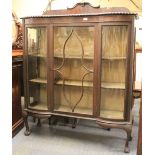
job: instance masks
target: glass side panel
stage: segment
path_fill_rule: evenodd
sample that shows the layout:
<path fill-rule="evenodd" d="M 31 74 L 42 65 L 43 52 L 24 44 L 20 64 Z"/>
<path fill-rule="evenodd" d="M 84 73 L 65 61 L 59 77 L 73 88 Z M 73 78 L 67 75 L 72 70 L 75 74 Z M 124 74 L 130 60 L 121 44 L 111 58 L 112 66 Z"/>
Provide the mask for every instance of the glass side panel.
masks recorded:
<path fill-rule="evenodd" d="M 128 26 L 103 26 L 102 29 L 102 58 L 106 58 L 115 59 L 113 58 L 121 59 L 126 58 L 127 51 L 128 47 Z"/>
<path fill-rule="evenodd" d="M 57 111 L 77 113 L 88 114 L 92 115 L 93 111 L 93 70 L 94 48 L 94 27 L 54 27 L 54 73 L 55 71 L 54 78 L 55 79 L 54 86 L 54 110 Z"/>
<path fill-rule="evenodd" d="M 28 54 L 28 75 L 29 93 L 29 108 L 37 109 L 42 110 L 46 110 L 48 109 L 47 104 L 47 29 L 43 27 L 39 28 L 27 28 L 27 35 L 28 41 L 27 39 L 28 45 L 27 44 Z"/>
<path fill-rule="evenodd" d="M 124 117 L 124 111 L 125 91 L 125 82 L 126 68 L 126 64 L 128 45 L 128 26 L 124 26 L 120 25 L 116 26 L 110 25 L 112 26 L 102 26 L 102 50 L 101 79 L 101 98 L 100 113 L 100 117 L 112 119 L 123 119 Z"/>

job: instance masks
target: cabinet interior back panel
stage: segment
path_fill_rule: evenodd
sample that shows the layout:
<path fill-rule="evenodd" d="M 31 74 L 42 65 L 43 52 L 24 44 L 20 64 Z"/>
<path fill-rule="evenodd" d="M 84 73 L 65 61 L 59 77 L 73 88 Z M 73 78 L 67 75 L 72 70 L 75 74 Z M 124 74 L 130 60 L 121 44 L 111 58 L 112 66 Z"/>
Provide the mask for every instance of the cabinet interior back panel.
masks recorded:
<path fill-rule="evenodd" d="M 122 26 L 116 25 L 118 26 L 102 26 L 102 58 L 105 57 L 105 58 L 120 57 L 120 58 L 122 57 L 126 57 L 127 52 L 128 48 L 128 26 L 124 26 L 120 25 Z"/>
<path fill-rule="evenodd" d="M 70 57 L 72 56 L 73 58 L 77 56 L 77 57 L 81 57 L 82 55 L 85 57 L 93 57 L 94 53 L 94 29 L 93 27 L 83 26 L 81 27 L 54 27 L 54 56 L 61 56 Z"/>
<path fill-rule="evenodd" d="M 113 60 L 111 61 L 107 60 L 103 60 L 102 63 L 101 81 L 103 82 L 118 83 L 125 83 L 125 79 L 126 67 L 126 60 Z"/>
<path fill-rule="evenodd" d="M 59 111 L 63 110 L 62 107 L 65 107 L 69 110 L 66 112 L 80 112 L 81 114 L 82 110 L 83 109 L 87 109 L 89 113 L 85 113 L 88 114 L 92 114 L 93 110 L 93 90 L 92 88 L 84 87 L 84 88 L 77 86 L 63 86 L 59 85 L 54 87 L 54 99 L 55 105 L 54 109 Z M 80 110 L 80 108 L 81 109 L 81 113 Z"/>
<path fill-rule="evenodd" d="M 47 109 L 47 89 L 46 84 L 31 83 L 30 81 L 29 88 L 29 97 L 30 95 L 29 102 L 29 106 L 37 109 L 41 109 L 41 107 L 44 107 L 44 109 Z"/>

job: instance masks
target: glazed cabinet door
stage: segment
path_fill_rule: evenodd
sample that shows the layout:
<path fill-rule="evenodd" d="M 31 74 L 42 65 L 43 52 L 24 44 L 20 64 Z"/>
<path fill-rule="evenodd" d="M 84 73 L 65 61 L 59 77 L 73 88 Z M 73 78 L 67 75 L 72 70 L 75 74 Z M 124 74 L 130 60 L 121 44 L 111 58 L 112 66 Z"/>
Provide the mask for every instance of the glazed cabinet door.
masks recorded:
<path fill-rule="evenodd" d="M 53 82 L 54 92 L 54 112 L 62 112 L 82 114 L 91 115 L 93 114 L 93 83 L 94 69 L 93 65 L 94 55 L 94 27 L 92 26 L 53 26 L 54 46 L 53 60 L 54 64 L 53 68 L 54 76 L 54 84 Z"/>
<path fill-rule="evenodd" d="M 101 32 L 101 94 L 100 113 L 100 117 L 108 119 L 111 119 L 124 120 L 124 115 L 126 103 L 125 104 L 126 92 L 126 87 L 127 59 L 129 47 L 129 27 L 128 23 L 127 25 L 115 24 L 117 25 L 102 25 Z"/>
<path fill-rule="evenodd" d="M 28 85 L 27 89 L 28 95 L 27 93 L 28 103 L 28 108 L 38 110 L 48 110 L 47 97 L 47 27 L 28 27 L 26 28 L 27 48 L 26 46 L 27 52 L 27 87 Z"/>

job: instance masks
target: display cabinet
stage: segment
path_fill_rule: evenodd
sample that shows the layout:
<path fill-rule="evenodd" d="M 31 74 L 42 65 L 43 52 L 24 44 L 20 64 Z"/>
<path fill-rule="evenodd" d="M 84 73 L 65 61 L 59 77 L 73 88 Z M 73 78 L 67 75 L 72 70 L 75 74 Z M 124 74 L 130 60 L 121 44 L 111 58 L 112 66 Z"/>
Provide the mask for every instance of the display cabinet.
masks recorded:
<path fill-rule="evenodd" d="M 24 44 L 25 48 L 24 59 L 24 74 L 25 102 L 24 117 L 26 129 L 25 135 L 30 135 L 30 130 L 28 124 L 27 117 L 30 115 L 40 118 L 45 117 L 49 118 L 54 115 L 61 116 L 84 119 L 88 119 L 94 121 L 102 127 L 111 128 L 119 128 L 125 130 L 127 134 L 127 137 L 125 147 L 125 152 L 129 152 L 129 148 L 128 143 L 131 138 L 131 133 L 133 121 L 132 116 L 132 98 L 133 76 L 133 62 L 134 40 L 134 22 L 136 15 L 125 8 L 106 8 L 94 7 L 87 3 L 79 3 L 72 8 L 69 8 L 65 10 L 52 10 L 44 12 L 44 15 L 40 16 L 23 17 L 24 29 Z"/>

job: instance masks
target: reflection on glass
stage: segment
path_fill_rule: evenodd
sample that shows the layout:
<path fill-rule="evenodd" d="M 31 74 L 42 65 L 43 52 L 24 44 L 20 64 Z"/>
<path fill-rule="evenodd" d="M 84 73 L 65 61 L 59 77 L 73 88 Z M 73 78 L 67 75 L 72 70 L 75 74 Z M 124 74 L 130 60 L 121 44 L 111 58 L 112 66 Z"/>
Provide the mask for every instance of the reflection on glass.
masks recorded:
<path fill-rule="evenodd" d="M 54 27 L 54 68 L 55 76 L 54 74 L 55 81 L 54 90 L 54 101 L 55 105 L 54 107 L 55 111 L 71 112 L 87 114 L 92 114 L 93 107 L 93 69 L 94 47 L 94 27 Z"/>
<path fill-rule="evenodd" d="M 101 77 L 101 95 L 100 116 L 102 117 L 112 119 L 123 119 L 124 117 L 124 108 L 125 88 L 125 77 L 126 61 L 128 46 L 128 26 L 103 26 L 102 29 L 102 56 Z"/>
<path fill-rule="evenodd" d="M 47 29 L 45 28 L 29 28 L 27 29 L 28 41 L 28 54 L 31 55 L 46 57 L 47 55 Z"/>
<path fill-rule="evenodd" d="M 28 52 L 28 72 L 29 90 L 29 108 L 47 110 L 47 67 L 47 29 L 42 27 L 43 28 L 27 28 L 28 48 L 27 46 Z"/>

